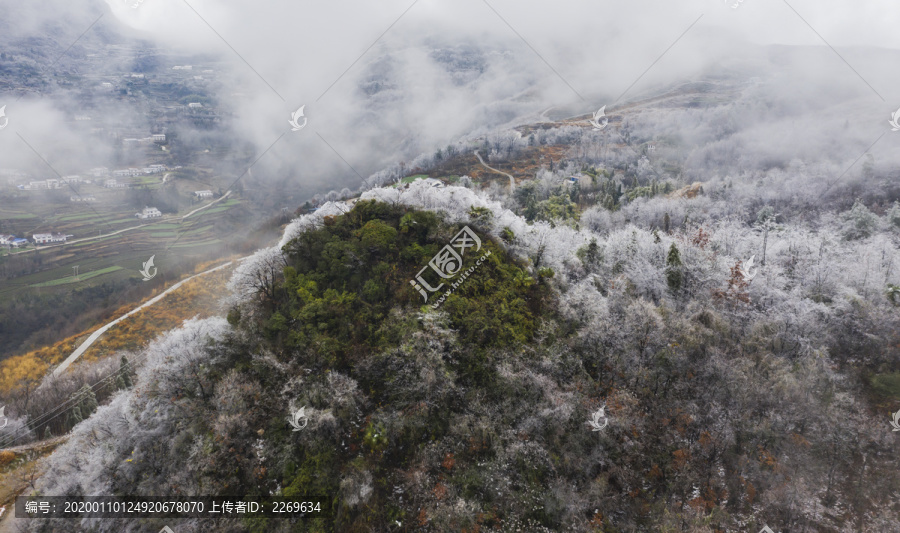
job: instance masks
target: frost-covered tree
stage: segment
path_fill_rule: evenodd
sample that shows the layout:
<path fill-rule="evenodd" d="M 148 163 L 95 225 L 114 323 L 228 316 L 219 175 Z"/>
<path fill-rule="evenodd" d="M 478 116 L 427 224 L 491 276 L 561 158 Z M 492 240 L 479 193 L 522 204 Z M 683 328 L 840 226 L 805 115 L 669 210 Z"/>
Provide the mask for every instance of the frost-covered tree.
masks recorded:
<path fill-rule="evenodd" d="M 243 260 L 237 267 L 227 287 L 242 300 L 247 302 L 256 297 L 264 302 L 271 302 L 275 296 L 276 282 L 281 277 L 285 264 L 283 255 L 280 249 L 275 247 L 260 250 L 251 256 Z"/>
<path fill-rule="evenodd" d="M 895 229 L 895 230 L 900 229 L 900 202 L 895 201 L 890 210 L 886 214 L 887 223 Z"/>
<path fill-rule="evenodd" d="M 866 238 L 872 235 L 878 223 L 878 219 L 858 198 L 850 210 L 842 215 L 844 223 L 843 234 L 846 239 L 850 240 Z"/>

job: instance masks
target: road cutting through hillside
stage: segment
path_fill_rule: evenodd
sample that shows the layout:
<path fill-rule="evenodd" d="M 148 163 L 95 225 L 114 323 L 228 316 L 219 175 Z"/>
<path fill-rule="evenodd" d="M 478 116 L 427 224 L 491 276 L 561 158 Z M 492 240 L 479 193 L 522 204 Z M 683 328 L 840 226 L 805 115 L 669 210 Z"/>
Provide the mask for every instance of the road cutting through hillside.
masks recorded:
<path fill-rule="evenodd" d="M 515 181 L 512 175 L 489 166 L 485 163 L 477 150 L 474 151 L 474 152 L 482 166 L 496 173 L 502 174 L 508 177 L 510 181 L 510 186 L 512 192 L 515 188 Z"/>
<path fill-rule="evenodd" d="M 109 329 L 120 322 L 147 307 L 154 304 L 189 281 L 200 276 L 216 271 L 220 270 L 234 263 L 230 261 L 227 263 L 207 270 L 189 277 L 176 283 L 162 293 L 151 299 L 124 315 L 108 323 L 96 331 L 57 367 L 53 370 L 52 375 L 55 377 L 60 375 Z"/>
<path fill-rule="evenodd" d="M 221 201 L 225 199 L 230 195 L 232 191 L 228 190 L 223 196 L 212 202 L 206 205 L 196 209 L 181 217 L 183 219 L 187 218 L 191 216 L 199 211 L 206 209 Z"/>

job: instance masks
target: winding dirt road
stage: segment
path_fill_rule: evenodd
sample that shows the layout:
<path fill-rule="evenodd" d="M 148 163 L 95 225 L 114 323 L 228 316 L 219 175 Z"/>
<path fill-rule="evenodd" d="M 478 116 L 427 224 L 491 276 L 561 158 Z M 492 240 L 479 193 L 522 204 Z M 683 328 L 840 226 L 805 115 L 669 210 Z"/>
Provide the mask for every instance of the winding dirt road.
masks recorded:
<path fill-rule="evenodd" d="M 124 315 L 106 324 L 92 334 L 71 354 L 57 367 L 53 370 L 52 374 L 54 377 L 60 375 L 109 329 L 123 320 L 145 308 L 156 303 L 170 293 L 176 290 L 185 283 L 195 278 L 224 268 L 234 263 L 230 261 L 227 263 L 207 270 L 189 277 L 176 283 L 160 294 Z"/>
<path fill-rule="evenodd" d="M 515 190 L 515 181 L 512 175 L 489 166 L 485 163 L 480 155 L 478 150 L 475 150 L 474 152 L 482 166 L 493 172 L 497 173 L 502 174 L 508 177 L 510 181 L 510 187 L 511 191 Z"/>
<path fill-rule="evenodd" d="M 229 189 L 223 196 L 212 202 L 206 205 L 196 209 L 181 217 L 183 219 L 187 218 L 191 216 L 199 211 L 206 209 L 223 200 L 227 198 L 231 193 Z"/>

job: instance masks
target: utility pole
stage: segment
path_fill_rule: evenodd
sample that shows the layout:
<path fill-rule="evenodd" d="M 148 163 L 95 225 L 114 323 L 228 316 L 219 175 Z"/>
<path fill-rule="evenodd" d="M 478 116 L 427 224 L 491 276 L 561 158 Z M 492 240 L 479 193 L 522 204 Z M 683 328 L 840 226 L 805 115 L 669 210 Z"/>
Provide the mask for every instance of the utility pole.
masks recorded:
<path fill-rule="evenodd" d="M 76 282 L 77 280 L 78 282 L 78 271 L 79 267 L 80 266 L 76 265 L 72 267 L 73 269 L 73 276 Z"/>

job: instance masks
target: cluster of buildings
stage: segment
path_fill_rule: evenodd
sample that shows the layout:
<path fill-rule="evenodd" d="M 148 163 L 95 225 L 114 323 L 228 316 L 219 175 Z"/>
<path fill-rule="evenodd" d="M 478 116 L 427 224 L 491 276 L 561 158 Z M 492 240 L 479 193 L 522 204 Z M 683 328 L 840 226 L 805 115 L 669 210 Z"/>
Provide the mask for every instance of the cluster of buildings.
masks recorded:
<path fill-rule="evenodd" d="M 111 172 L 105 167 L 99 167 L 91 169 L 87 172 L 94 178 L 103 178 L 112 174 L 113 179 L 105 179 L 103 186 L 106 188 L 126 188 L 130 185 L 126 183 L 120 183 L 114 178 L 128 177 L 133 177 L 161 173 L 167 170 L 167 166 L 160 164 L 156 164 L 141 168 L 132 168 L 116 170 Z M 20 184 L 16 186 L 20 190 L 50 190 L 60 188 L 67 184 L 92 184 L 94 180 L 84 178 L 79 175 L 72 175 L 70 176 L 65 176 L 59 179 L 54 178 L 36 181 L 31 181 L 27 184 Z M 80 201 L 74 199 L 70 201 Z"/>
<path fill-rule="evenodd" d="M 67 238 L 73 236 L 59 233 L 52 233 L 36 233 L 32 235 L 32 241 L 36 244 L 49 244 L 66 242 Z M 23 238 L 19 238 L 14 235 L 4 234 L 0 234 L 0 245 L 17 248 L 21 247 L 28 244 L 28 240 Z"/>
<path fill-rule="evenodd" d="M 104 188 L 112 189 L 123 188 L 128 188 L 130 184 L 126 183 L 119 183 L 117 179 L 107 179 L 104 183 Z"/>
<path fill-rule="evenodd" d="M 112 171 L 112 175 L 115 177 L 136 177 L 142 175 L 149 175 L 163 172 L 168 168 L 164 165 L 150 165 L 150 167 L 121 169 Z"/>
<path fill-rule="evenodd" d="M 27 184 L 16 185 L 19 190 L 38 190 L 42 189 L 47 190 L 56 189 L 68 184 L 86 183 L 90 184 L 93 181 L 83 179 L 77 175 L 70 176 L 66 176 L 59 179 L 52 178 L 44 180 L 35 181 L 31 181 Z"/>
<path fill-rule="evenodd" d="M 18 248 L 27 244 L 28 240 L 27 239 L 19 238 L 13 235 L 0 234 L 0 244 L 9 247 L 13 247 Z"/>
<path fill-rule="evenodd" d="M 56 179 L 46 179 L 48 180 L 31 181 L 27 184 L 21 184 L 16 186 L 20 190 L 30 190 L 51 189 L 55 189 L 61 186 L 60 180 Z"/>
<path fill-rule="evenodd" d="M 123 146 L 130 147 L 155 143 L 166 143 L 166 135 L 162 133 L 158 134 L 151 134 L 150 136 L 141 138 L 123 138 L 122 141 Z"/>

